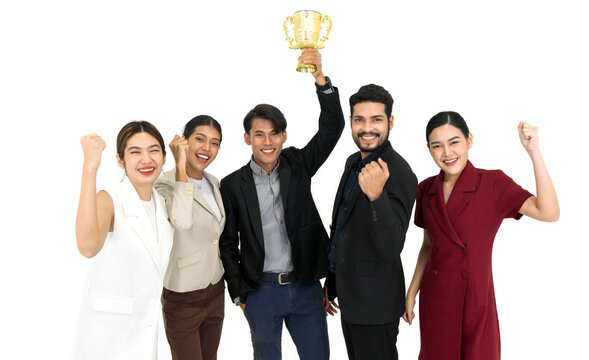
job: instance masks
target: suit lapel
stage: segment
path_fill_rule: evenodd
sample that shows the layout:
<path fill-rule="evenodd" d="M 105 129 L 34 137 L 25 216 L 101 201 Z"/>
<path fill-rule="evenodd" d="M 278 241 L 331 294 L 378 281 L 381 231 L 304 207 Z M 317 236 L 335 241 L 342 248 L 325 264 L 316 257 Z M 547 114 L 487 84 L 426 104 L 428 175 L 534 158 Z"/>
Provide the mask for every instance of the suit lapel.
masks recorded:
<path fill-rule="evenodd" d="M 335 226 L 337 219 L 337 214 L 343 191 L 348 175 L 351 170 L 352 166 L 354 162 L 353 160 L 357 154 L 353 154 L 353 155 L 349 157 L 345 165 L 345 168 L 340 181 L 338 189 L 336 195 L 332 212 L 332 227 Z"/>
<path fill-rule="evenodd" d="M 444 203 L 443 182 L 444 172 L 440 171 L 439 175 L 436 177 L 432 186 L 426 195 L 431 197 L 427 202 L 433 218 L 437 221 L 439 226 L 446 234 L 449 237 L 461 247 L 466 247 L 456 230 L 455 225 L 468 206 L 471 195 L 476 189 L 478 185 L 478 175 L 475 169 L 469 161 L 456 183 L 446 204 Z"/>
<path fill-rule="evenodd" d="M 258 199 L 253 176 L 249 163 L 246 166 L 242 167 L 241 173 L 242 181 L 240 185 L 245 200 L 245 204 L 248 211 L 251 222 L 251 225 L 262 249 L 264 249 L 264 244 L 260 211 Z"/>
<path fill-rule="evenodd" d="M 431 217 L 437 222 L 440 229 L 453 241 L 458 245 L 464 249 L 465 245 L 456 232 L 453 224 L 449 219 L 444 202 L 443 187 L 443 179 L 444 175 L 443 171 L 440 171 L 426 195 L 428 197 L 427 201 L 428 207 L 432 215 Z"/>
<path fill-rule="evenodd" d="M 359 197 L 363 193 L 359 184 L 357 185 L 352 195 L 347 209 L 344 215 L 344 218 L 342 224 L 345 224 L 353 209 L 355 207 Z M 356 159 L 360 156 L 359 152 L 351 155 L 346 166 L 346 170 L 342 179 L 340 183 L 340 190 L 338 190 L 338 196 L 342 197 L 341 191 L 343 191 L 347 177 Z M 385 162 L 390 158 L 390 154 L 393 150 L 392 146 L 389 141 L 382 149 L 378 155 L 373 161 L 376 161 L 380 156 Z M 340 198 L 338 198 L 337 206 L 339 206 L 339 202 Z M 394 176 L 394 174 L 391 174 L 390 177 Z M 337 208 L 333 210 L 337 212 Z"/>
<path fill-rule="evenodd" d="M 291 171 L 290 167 L 286 161 L 283 158 L 279 166 L 278 171 L 278 175 L 280 183 L 280 191 L 282 199 L 283 207 L 285 209 L 287 208 L 287 204 L 291 175 Z M 289 223 L 287 220 L 287 224 Z"/>
<path fill-rule="evenodd" d="M 213 179 L 210 179 L 208 173 L 205 172 L 204 174 L 213 186 L 213 192 L 215 200 L 221 214 L 221 220 L 219 220 L 219 224 L 221 229 L 224 227 L 225 221 L 225 212 L 223 204 L 222 199 L 218 185 L 213 182 Z"/>
<path fill-rule="evenodd" d="M 216 216 L 212 209 L 208 203 L 199 191 L 193 191 L 193 200 L 197 202 L 202 208 L 211 214 L 216 218 Z"/>
<path fill-rule="evenodd" d="M 348 176 L 352 170 L 354 164 L 360 155 L 359 151 L 348 158 L 348 160 L 344 174 L 340 183 L 340 188 L 338 191 L 337 206 L 334 210 L 335 212 L 335 216 L 337 216 L 337 207 L 339 207 L 343 190 Z M 351 196 L 349 201 L 348 206 L 344 214 L 344 218 L 341 224 L 345 224 L 352 212 L 357 203 L 359 198 L 363 193 L 359 184 L 355 188 Z M 381 157 L 385 156 L 388 150 L 392 148 L 390 143 L 384 148 L 383 148 L 379 156 Z"/>
<path fill-rule="evenodd" d="M 218 222 L 217 216 L 208 203 L 204 198 L 200 192 L 201 191 L 193 191 L 193 200 L 197 202 L 201 207 L 212 215 Z M 212 185 L 212 181 L 208 179 L 206 172 L 205 174 L 204 172 L 202 181 L 201 186 L 207 186 L 203 183 L 208 180 Z M 218 200 L 215 196 L 215 199 L 218 205 Z M 214 192 L 215 188 L 213 185 L 213 190 Z M 207 179 L 204 178 L 206 177 Z"/>
<path fill-rule="evenodd" d="M 172 246 L 173 230 L 168 220 L 168 216 L 165 201 L 156 191 L 154 187 L 152 194 L 155 200 L 156 206 L 157 236 L 157 244 L 159 248 L 159 265 L 158 269 L 163 278 L 170 254 Z"/>
<path fill-rule="evenodd" d="M 362 194 L 363 194 L 360 188 L 360 186 L 357 186 L 351 196 L 349 204 L 344 214 L 344 218 L 341 224 L 345 224 L 350 215 L 355 207 L 359 197 L 361 193 Z"/>
<path fill-rule="evenodd" d="M 470 201 L 471 195 L 476 189 L 478 184 L 478 175 L 474 167 L 469 161 L 456 183 L 449 199 L 446 205 L 446 211 L 451 222 L 455 224 L 467 207 Z"/>
<path fill-rule="evenodd" d="M 164 266 L 161 255 L 161 251 L 158 245 L 158 241 L 146 212 L 135 189 L 126 176 L 125 178 L 122 190 L 122 203 L 124 215 L 131 228 L 141 242 L 143 243 L 160 275 L 163 277 L 164 270 Z M 156 212 L 162 210 L 163 205 L 156 202 Z M 161 225 L 158 222 L 158 230 Z M 167 227 L 161 227 L 162 229 L 167 229 Z M 155 197 L 154 192 L 151 197 Z M 168 217 L 166 215 L 164 219 Z"/>

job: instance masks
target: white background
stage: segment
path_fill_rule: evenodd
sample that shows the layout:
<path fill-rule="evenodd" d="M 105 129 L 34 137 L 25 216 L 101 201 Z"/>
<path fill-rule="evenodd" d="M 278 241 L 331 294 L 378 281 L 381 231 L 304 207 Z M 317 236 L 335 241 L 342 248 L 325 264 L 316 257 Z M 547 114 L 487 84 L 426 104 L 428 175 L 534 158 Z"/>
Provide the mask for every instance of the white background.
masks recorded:
<path fill-rule="evenodd" d="M 503 170 L 530 191 L 536 192 L 531 164 L 518 139 L 516 127 L 521 119 L 539 125 L 541 146 L 560 199 L 561 219 L 549 225 L 528 219 L 506 221 L 497 236 L 494 254 L 494 271 L 504 359 L 587 359 L 588 286 L 587 275 L 587 194 L 586 163 L 589 81 L 587 39 L 589 25 L 582 1 L 421 1 L 403 2 L 357 1 L 349 5 L 339 1 L 199 1 L 17 1 L 0 4 L 0 114 L 3 151 L 0 273 L 2 277 L 0 359 L 68 359 L 70 353 L 73 329 L 86 263 L 75 247 L 74 228 L 82 161 L 79 137 L 95 131 L 108 141 L 99 175 L 99 186 L 117 182 L 122 177 L 115 161 L 115 140 L 118 130 L 129 120 L 141 119 L 153 122 L 168 141 L 196 114 L 210 114 L 220 121 L 225 131 L 221 151 L 209 171 L 221 178 L 247 162 L 252 151 L 243 142 L 242 120 L 247 111 L 262 101 L 280 107 L 288 121 L 288 145 L 303 146 L 316 130 L 319 109 L 311 75 L 295 72 L 298 51 L 289 50 L 282 31 L 283 18 L 297 10 L 310 8 L 332 16 L 333 29 L 323 53 L 324 71 L 339 88 L 346 119 L 349 114 L 348 99 L 363 84 L 377 83 L 388 89 L 394 97 L 395 126 L 390 135 L 394 148 L 405 157 L 420 180 L 439 172 L 425 146 L 425 126 L 430 117 L 442 109 L 459 111 L 467 121 L 476 140 L 469 156 L 476 167 Z M 346 157 L 355 150 L 348 124 L 331 157 L 314 178 L 313 191 L 326 227 L 330 224 L 333 200 Z M 251 357 L 250 331 L 240 309 L 228 303 L 219 353 L 220 360 Z M 411 326 L 401 323 L 398 347 L 401 359 L 416 359 L 419 348 L 418 322 Z M 406 279 L 410 281 L 423 232 L 411 224 L 403 253 Z M 332 359 L 343 359 L 346 355 L 338 316 L 329 319 Z M 283 339 L 284 359 L 298 358 L 285 328 Z M 171 153 L 165 169 L 174 165 Z"/>

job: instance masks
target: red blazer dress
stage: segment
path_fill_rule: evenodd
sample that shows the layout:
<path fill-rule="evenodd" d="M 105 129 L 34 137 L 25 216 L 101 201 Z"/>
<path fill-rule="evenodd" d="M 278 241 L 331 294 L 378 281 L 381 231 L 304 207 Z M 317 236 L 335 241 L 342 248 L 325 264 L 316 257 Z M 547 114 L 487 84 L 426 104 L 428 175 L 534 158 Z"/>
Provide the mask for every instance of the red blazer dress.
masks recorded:
<path fill-rule="evenodd" d="M 428 178 L 419 184 L 416 202 L 415 224 L 427 231 L 432 243 L 432 248 L 423 276 L 420 290 L 419 307 L 421 339 L 420 360 L 500 360 L 500 339 L 492 273 L 492 249 L 495 236 L 504 218 L 522 218 L 518 211 L 522 205 L 532 194 L 522 188 L 500 170 L 477 169 L 469 161 L 458 179 L 448 200 L 445 205 L 442 186 L 444 173 Z"/>

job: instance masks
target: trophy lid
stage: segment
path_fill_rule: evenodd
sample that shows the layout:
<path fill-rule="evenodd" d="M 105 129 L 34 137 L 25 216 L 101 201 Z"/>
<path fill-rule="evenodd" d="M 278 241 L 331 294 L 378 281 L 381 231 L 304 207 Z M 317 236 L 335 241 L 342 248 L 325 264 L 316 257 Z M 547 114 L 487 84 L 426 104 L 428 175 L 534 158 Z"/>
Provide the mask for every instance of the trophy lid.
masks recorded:
<path fill-rule="evenodd" d="M 318 14 L 322 16 L 322 14 L 320 12 L 312 10 L 301 10 L 297 11 L 293 14 L 302 13 L 313 13 Z"/>

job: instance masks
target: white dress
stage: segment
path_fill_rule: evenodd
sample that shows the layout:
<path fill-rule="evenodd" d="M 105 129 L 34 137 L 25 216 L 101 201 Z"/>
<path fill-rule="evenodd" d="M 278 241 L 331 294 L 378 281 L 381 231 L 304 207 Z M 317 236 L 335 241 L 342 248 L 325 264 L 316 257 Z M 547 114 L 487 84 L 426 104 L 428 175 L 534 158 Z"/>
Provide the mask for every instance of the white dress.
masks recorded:
<path fill-rule="evenodd" d="M 136 191 L 126 176 L 121 183 L 106 189 L 113 201 L 114 209 L 114 229 L 108 235 L 101 251 L 90 260 L 88 276 L 83 295 L 74 351 L 74 359 L 94 359 L 98 360 L 117 359 L 157 359 L 158 319 L 162 317 L 160 298 L 163 282 L 172 244 L 173 230 L 169 223 L 163 198 L 154 190 L 151 195 L 155 202 L 156 231 Z"/>

